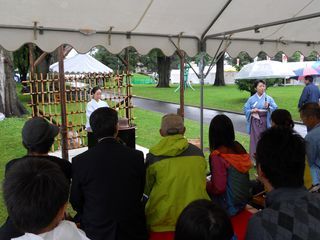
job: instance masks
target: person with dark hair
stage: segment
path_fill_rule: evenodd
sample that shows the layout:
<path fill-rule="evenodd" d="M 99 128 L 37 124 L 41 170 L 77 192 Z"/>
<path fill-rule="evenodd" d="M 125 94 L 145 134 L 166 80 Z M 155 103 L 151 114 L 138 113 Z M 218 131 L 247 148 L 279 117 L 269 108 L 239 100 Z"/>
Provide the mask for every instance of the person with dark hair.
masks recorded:
<path fill-rule="evenodd" d="M 294 127 L 294 123 L 291 116 L 290 112 L 284 109 L 277 109 L 271 113 L 271 118 L 272 124 L 271 122 L 272 127 L 281 127 L 293 129 Z"/>
<path fill-rule="evenodd" d="M 44 159 L 29 156 L 27 160 L 16 163 L 8 172 L 3 184 L 3 193 L 6 206 L 13 223 L 25 235 L 11 239 L 16 240 L 35 240 L 39 239 L 48 240 L 67 240 L 71 239 L 78 240 L 88 240 L 84 233 L 72 222 L 63 220 L 68 201 L 69 191 L 69 182 L 59 167 L 55 164 Z"/>
<path fill-rule="evenodd" d="M 244 209 L 250 198 L 250 190 L 249 171 L 252 165 L 249 155 L 241 144 L 235 140 L 234 128 L 231 119 L 222 114 L 214 117 L 211 121 L 209 129 L 209 141 L 211 153 L 209 159 L 211 178 L 207 183 L 207 191 L 213 200 L 222 207 L 227 210 L 228 214 L 231 216 L 235 215 Z"/>
<path fill-rule="evenodd" d="M 271 113 L 277 108 L 277 104 L 275 102 L 272 97 L 271 97 L 265 93 L 266 87 L 266 83 L 262 80 L 258 80 L 254 83 L 254 87 L 257 93 L 250 97 L 245 104 L 243 109 L 246 116 L 247 124 L 247 130 L 250 135 L 250 148 L 249 150 L 251 158 L 254 162 L 255 157 L 256 145 L 262 132 L 271 127 Z"/>
<path fill-rule="evenodd" d="M 93 135 L 92 129 L 90 125 L 90 121 L 89 120 L 92 113 L 97 109 L 103 107 L 109 107 L 107 103 L 105 101 L 101 100 L 102 94 L 101 88 L 98 86 L 96 86 L 91 89 L 90 93 L 92 97 L 91 101 L 89 102 L 88 103 L 86 109 L 86 118 L 87 116 L 86 128 L 88 140 L 88 148 L 91 148 L 97 144 L 97 137 Z"/>
<path fill-rule="evenodd" d="M 302 121 L 306 125 L 309 130 L 306 136 L 305 135 L 307 156 L 308 163 L 310 167 L 310 171 L 312 179 L 312 185 L 310 189 L 311 192 L 320 192 L 320 106 L 316 103 L 305 103 L 300 109 L 300 116 Z"/>
<path fill-rule="evenodd" d="M 203 153 L 199 148 L 192 144 L 188 143 L 188 140 L 184 137 L 185 129 L 183 118 L 176 114 L 167 114 L 162 117 L 161 126 L 159 131 L 162 138 L 155 146 L 151 147 L 146 158 L 147 171 L 145 193 L 149 197 L 145 209 L 147 221 L 147 226 L 150 233 L 150 240 L 157 239 L 165 240 L 169 239 L 173 239 L 173 235 L 178 217 L 184 208 L 191 202 L 197 199 L 209 199 L 206 189 L 206 162 Z"/>
<path fill-rule="evenodd" d="M 294 123 L 291 116 L 290 112 L 284 109 L 278 109 L 274 111 L 271 116 L 272 123 L 272 127 L 280 127 L 284 128 L 293 129 L 294 127 Z M 304 185 L 309 188 L 312 183 L 311 179 L 310 168 L 307 163 L 305 167 L 304 181 Z"/>
<path fill-rule="evenodd" d="M 178 219 L 176 227 L 175 236 L 175 240 L 235 240 L 237 239 L 234 233 L 232 225 L 227 213 L 218 205 L 210 201 L 206 200 L 196 200 L 188 205 L 182 212 Z"/>
<path fill-rule="evenodd" d="M 15 164 L 28 160 L 30 156 L 52 162 L 58 165 L 63 172 L 66 178 L 71 182 L 71 164 L 69 161 L 53 156 L 49 156 L 48 154 L 53 143 L 54 143 L 54 138 L 59 134 L 59 128 L 55 125 L 50 123 L 43 118 L 39 117 L 35 117 L 28 120 L 24 125 L 22 131 L 22 141 L 23 145 L 27 150 L 27 155 L 21 158 L 14 159 L 8 162 L 5 167 L 5 177 L 7 173 Z M 0 229 L 0 240 L 8 240 L 12 238 L 21 236 L 23 233 L 16 228 L 9 217 L 8 217 L 4 225 Z"/>
<path fill-rule="evenodd" d="M 77 213 L 75 218 L 80 222 L 80 226 L 86 233 L 89 238 L 93 240 L 147 240 L 147 234 L 145 221 L 144 208 L 141 200 L 143 195 L 143 191 L 145 184 L 145 174 L 144 157 L 142 152 L 127 147 L 117 141 L 116 138 L 118 131 L 118 118 L 117 111 L 107 107 L 103 107 L 94 111 L 90 118 L 90 125 L 98 141 L 96 146 L 77 156 L 72 159 L 72 182 L 70 200 L 73 208 Z"/>
<path fill-rule="evenodd" d="M 313 77 L 309 75 L 307 76 L 305 76 L 304 79 L 305 86 L 300 97 L 298 104 L 298 108 L 300 109 L 304 104 L 309 103 L 315 103 L 319 104 L 320 96 L 320 91 L 318 87 L 313 83 Z"/>
<path fill-rule="evenodd" d="M 7 163 L 5 168 L 7 172 L 16 162 L 23 161 L 26 157 L 31 156 L 40 157 L 47 160 L 51 161 L 57 164 L 61 169 L 69 181 L 71 178 L 71 164 L 69 161 L 53 156 L 49 156 L 48 154 L 53 143 L 54 143 L 54 138 L 59 134 L 59 128 L 55 125 L 50 123 L 41 117 L 35 117 L 28 120 L 24 125 L 22 131 L 22 142 L 23 146 L 27 149 L 27 155 L 24 157 L 12 160 Z"/>
<path fill-rule="evenodd" d="M 249 240 L 272 240 L 280 239 L 284 240 L 299 239 L 320 239 L 320 203 L 320 197 L 307 191 L 303 186 L 304 182 L 303 180 L 305 164 L 305 143 L 303 138 L 291 129 L 283 128 L 270 128 L 262 134 L 257 146 L 256 156 L 258 176 L 267 191 L 265 209 L 257 213 L 250 219 L 246 239 Z"/>

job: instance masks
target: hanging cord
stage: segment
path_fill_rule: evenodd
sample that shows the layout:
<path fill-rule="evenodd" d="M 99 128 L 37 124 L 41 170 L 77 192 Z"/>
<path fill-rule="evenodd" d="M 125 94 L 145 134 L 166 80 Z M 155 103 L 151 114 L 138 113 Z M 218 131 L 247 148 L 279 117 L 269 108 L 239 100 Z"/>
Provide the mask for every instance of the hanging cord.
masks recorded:
<path fill-rule="evenodd" d="M 34 36 L 34 40 L 37 40 L 37 26 L 38 22 L 36 21 L 32 22 L 34 23 L 33 30 Z"/>
<path fill-rule="evenodd" d="M 145 16 L 147 12 L 151 6 L 154 0 L 150 0 L 150 1 L 147 7 L 140 18 L 138 22 L 135 26 L 136 27 L 134 27 L 128 32 L 133 32 L 140 24 Z"/>
<path fill-rule="evenodd" d="M 112 29 L 115 27 L 111 26 L 110 27 L 108 31 L 107 30 L 108 34 L 108 44 L 110 47 L 111 43 L 111 39 Z"/>
<path fill-rule="evenodd" d="M 178 41 L 177 45 L 179 49 L 180 50 L 181 50 L 180 43 L 181 38 L 183 34 L 183 32 L 180 32 L 178 36 Z"/>

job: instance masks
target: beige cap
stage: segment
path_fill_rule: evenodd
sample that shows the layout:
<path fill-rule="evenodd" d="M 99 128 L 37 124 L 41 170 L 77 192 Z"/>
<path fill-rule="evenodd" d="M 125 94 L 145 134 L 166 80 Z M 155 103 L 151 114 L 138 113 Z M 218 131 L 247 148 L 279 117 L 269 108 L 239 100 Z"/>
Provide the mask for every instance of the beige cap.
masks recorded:
<path fill-rule="evenodd" d="M 184 125 L 183 118 L 179 115 L 175 114 L 171 113 L 173 114 L 168 114 L 162 117 L 161 129 L 163 133 L 169 135 L 182 134 L 184 129 Z"/>

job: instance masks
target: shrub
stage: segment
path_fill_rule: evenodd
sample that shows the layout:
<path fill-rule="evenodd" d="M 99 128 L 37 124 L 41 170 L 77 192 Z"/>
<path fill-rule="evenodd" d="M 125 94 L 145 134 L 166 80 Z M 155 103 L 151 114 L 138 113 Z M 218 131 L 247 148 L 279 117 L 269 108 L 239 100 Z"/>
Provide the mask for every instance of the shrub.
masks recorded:
<path fill-rule="evenodd" d="M 251 96 L 256 92 L 253 86 L 255 81 L 254 79 L 238 79 L 234 81 L 240 91 L 245 91 L 250 92 Z M 266 88 L 273 86 L 282 82 L 282 79 L 266 79 Z"/>

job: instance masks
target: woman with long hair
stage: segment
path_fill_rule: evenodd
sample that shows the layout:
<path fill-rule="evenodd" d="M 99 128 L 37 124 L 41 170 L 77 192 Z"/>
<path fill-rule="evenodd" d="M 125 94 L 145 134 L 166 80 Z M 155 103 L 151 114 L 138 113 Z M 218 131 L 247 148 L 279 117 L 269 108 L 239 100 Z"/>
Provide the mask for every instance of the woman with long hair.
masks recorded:
<path fill-rule="evenodd" d="M 211 179 L 207 183 L 207 192 L 213 200 L 227 210 L 228 214 L 232 216 L 238 213 L 245 207 L 249 200 L 250 195 L 249 184 L 249 171 L 252 165 L 249 155 L 241 144 L 235 140 L 235 134 L 232 122 L 226 115 L 221 114 L 214 117 L 211 121 L 209 131 L 209 142 L 211 154 L 209 158 L 210 162 Z"/>

